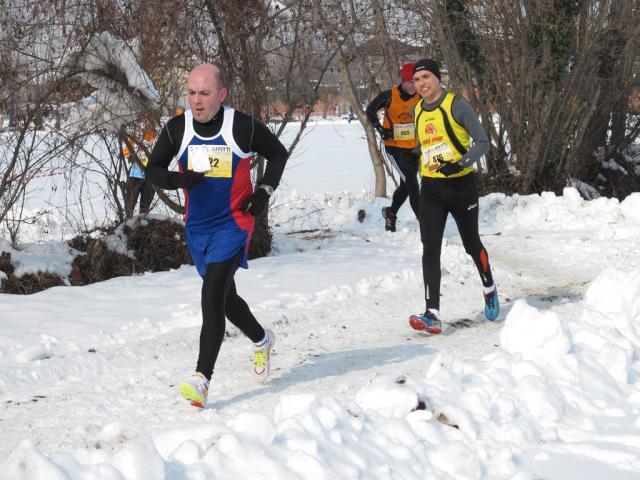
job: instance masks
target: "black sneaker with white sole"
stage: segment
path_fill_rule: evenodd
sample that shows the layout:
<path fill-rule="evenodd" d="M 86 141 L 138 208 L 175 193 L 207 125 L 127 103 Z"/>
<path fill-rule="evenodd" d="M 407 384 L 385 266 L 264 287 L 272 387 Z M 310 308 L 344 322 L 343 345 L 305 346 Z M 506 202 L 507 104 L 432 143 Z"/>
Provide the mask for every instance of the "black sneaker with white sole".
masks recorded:
<path fill-rule="evenodd" d="M 385 230 L 387 231 L 396 232 L 396 221 L 397 217 L 395 213 L 391 212 L 390 207 L 382 207 L 382 215 L 385 220 Z"/>

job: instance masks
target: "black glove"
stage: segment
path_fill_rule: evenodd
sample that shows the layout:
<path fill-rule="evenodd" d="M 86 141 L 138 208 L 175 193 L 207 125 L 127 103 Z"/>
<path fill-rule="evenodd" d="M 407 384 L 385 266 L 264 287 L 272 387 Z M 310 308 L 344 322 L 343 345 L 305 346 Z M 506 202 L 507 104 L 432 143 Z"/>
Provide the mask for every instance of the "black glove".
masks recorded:
<path fill-rule="evenodd" d="M 448 162 L 442 162 L 437 171 L 442 174 L 447 177 L 460 172 L 464 169 L 458 163 Z"/>
<path fill-rule="evenodd" d="M 263 188 L 258 187 L 253 194 L 246 198 L 241 204 L 240 208 L 244 213 L 248 212 L 255 217 L 259 215 L 266 207 L 268 203 L 270 196 L 268 192 Z"/>
<path fill-rule="evenodd" d="M 393 133 L 391 129 L 385 128 L 381 126 L 379 126 L 376 128 L 382 140 L 387 140 L 393 138 Z"/>
<path fill-rule="evenodd" d="M 170 181 L 172 185 L 176 188 L 190 189 L 198 184 L 203 180 L 205 172 L 195 172 L 191 170 L 187 170 L 183 172 L 173 172 Z"/>

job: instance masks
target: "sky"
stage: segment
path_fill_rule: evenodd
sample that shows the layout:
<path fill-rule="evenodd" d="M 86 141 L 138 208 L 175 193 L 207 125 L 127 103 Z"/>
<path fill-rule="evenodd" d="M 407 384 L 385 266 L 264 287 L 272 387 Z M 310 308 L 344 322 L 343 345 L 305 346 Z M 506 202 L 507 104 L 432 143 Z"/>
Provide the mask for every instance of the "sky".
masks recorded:
<path fill-rule="evenodd" d="M 372 198 L 373 175 L 361 126 L 353 121 L 315 122 L 290 160 L 270 212 L 276 246 L 271 256 L 255 260 L 235 277 L 240 292 L 260 322 L 277 334 L 270 379 L 262 385 L 252 378 L 252 343 L 230 325 L 213 375 L 206 409 L 196 409 L 178 396 L 177 385 L 190 376 L 195 365 L 200 324 L 200 279 L 193 267 L 121 278 L 82 287 L 57 287 L 27 297 L 0 294 L 0 479 L 174 479 L 233 478 L 313 479 L 633 479 L 640 470 L 640 225 L 640 192 L 623 199 L 582 200 L 575 189 L 525 196 L 494 193 L 480 198 L 480 231 L 495 277 L 503 310 L 495 323 L 484 320 L 482 289 L 476 268 L 465 252 L 453 221 L 447 224 L 442 254 L 442 335 L 432 336 L 410 329 L 407 317 L 424 310 L 419 229 L 408 203 L 399 212 L 397 233 L 385 232 L 380 211 L 391 199 Z M 16 266 L 26 272 L 44 268 L 65 273 L 71 257 L 59 240 L 66 234 L 59 210 L 53 209 L 46 222 L 25 233 L 35 242 L 15 254 Z M 62 193 L 42 187 L 31 208 L 62 202 Z"/>

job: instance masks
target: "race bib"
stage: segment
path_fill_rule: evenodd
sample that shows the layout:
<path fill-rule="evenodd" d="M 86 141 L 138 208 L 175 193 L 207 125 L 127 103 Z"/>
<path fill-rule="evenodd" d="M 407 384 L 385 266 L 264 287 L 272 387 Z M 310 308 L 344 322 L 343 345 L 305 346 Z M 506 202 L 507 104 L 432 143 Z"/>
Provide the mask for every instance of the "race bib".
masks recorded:
<path fill-rule="evenodd" d="M 443 162 L 452 162 L 454 159 L 454 155 L 449 145 L 444 142 L 442 142 L 423 149 L 423 162 L 425 167 L 430 171 L 436 171 Z"/>
<path fill-rule="evenodd" d="M 412 123 L 408 124 L 404 124 L 394 125 L 394 140 L 415 140 L 415 125 Z"/>
<path fill-rule="evenodd" d="M 231 178 L 232 174 L 232 165 L 233 163 L 231 147 L 222 145 L 189 145 L 188 150 L 188 169 L 198 172 L 205 172 L 205 177 Z"/>

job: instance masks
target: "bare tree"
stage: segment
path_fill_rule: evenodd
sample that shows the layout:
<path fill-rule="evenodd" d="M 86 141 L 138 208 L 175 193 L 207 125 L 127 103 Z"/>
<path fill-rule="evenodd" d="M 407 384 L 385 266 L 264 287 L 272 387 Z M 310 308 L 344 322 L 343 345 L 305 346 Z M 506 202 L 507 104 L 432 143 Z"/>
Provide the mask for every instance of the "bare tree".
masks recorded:
<path fill-rule="evenodd" d="M 521 192 L 531 192 L 549 188 L 558 190 L 572 178 L 592 177 L 593 153 L 599 146 L 614 140 L 615 134 L 606 139 L 609 128 L 614 126 L 619 138 L 623 138 L 630 120 L 625 107 L 632 93 L 630 80 L 638 68 L 638 7 L 636 3 L 617 0 L 580 2 L 483 0 L 475 2 L 459 0 L 416 0 L 416 10 L 432 19 L 452 86 L 470 93 L 472 102 L 480 113 L 496 147 L 491 151 L 488 164 L 490 176 L 505 176 L 507 166 L 512 166 L 514 175 L 507 175 Z"/>
<path fill-rule="evenodd" d="M 312 107 L 319 97 L 321 84 L 335 54 L 330 48 L 318 48 L 318 38 L 310 17 L 308 1 L 296 0 L 284 3 L 259 0 L 254 0 L 240 4 L 230 0 L 215 2 L 204 0 L 203 5 L 208 18 L 209 29 L 198 32 L 195 44 L 203 47 L 212 43 L 209 33 L 214 33 L 216 48 L 199 51 L 197 60 L 216 62 L 222 66 L 230 89 L 229 100 L 233 106 L 265 121 L 278 120 L 274 132 L 277 136 L 281 135 L 297 110 L 302 110 L 304 114 L 297 135 L 289 147 L 290 154 L 297 144 L 307 124 Z M 268 209 L 257 218 L 250 253 L 255 256 L 267 253 L 271 248 L 271 236 L 268 230 Z M 264 174 L 266 160 L 256 155 L 252 163 L 255 181 L 260 182 Z M 271 118 L 272 104 L 276 101 L 285 108 L 279 112 L 277 118 Z M 314 55 L 309 55 L 309 50 L 313 50 Z"/>
<path fill-rule="evenodd" d="M 369 151 L 373 166 L 375 178 L 375 195 L 379 197 L 386 197 L 386 179 L 383 159 L 378 147 L 374 130 L 367 120 L 359 98 L 358 83 L 354 75 L 357 75 L 358 67 L 367 69 L 365 59 L 357 56 L 358 46 L 358 39 L 367 24 L 372 24 L 368 9 L 369 5 L 367 2 L 350 3 L 346 4 L 338 0 L 330 0 L 322 2 L 313 2 L 313 10 L 315 14 L 315 20 L 319 25 L 328 43 L 338 51 L 339 61 L 344 88 L 343 92 L 353 106 L 355 114 L 364 127 Z M 339 26 L 347 26 L 347 31 L 342 30 Z M 377 28 L 383 27 L 380 21 Z"/>
<path fill-rule="evenodd" d="M 7 125 L 0 125 L 0 222 L 5 221 L 5 225 L 16 243 L 18 238 L 19 228 L 27 211 L 24 207 L 28 200 L 28 186 L 33 179 L 46 174 L 53 168 L 58 168 L 74 154 L 78 137 L 77 133 L 67 130 L 57 133 L 50 127 L 55 118 L 55 112 L 52 105 L 69 84 L 69 77 L 57 67 L 57 60 L 68 51 L 75 37 L 71 34 L 66 37 L 57 36 L 58 23 L 53 20 L 56 14 L 46 7 L 54 7 L 46 2 L 24 2 L 6 2 L 0 10 L 0 22 L 2 26 L 0 33 L 0 110 L 8 118 Z"/>
<path fill-rule="evenodd" d="M 327 0 L 313 3 L 314 20 L 321 30 L 328 44 L 338 52 L 337 62 L 342 81 L 341 90 L 352 105 L 355 113 L 364 128 L 375 177 L 375 195 L 379 197 L 386 196 L 385 162 L 373 128 L 368 121 L 363 106 L 366 101 L 399 79 L 400 61 L 414 60 L 420 49 L 408 42 L 417 43 L 411 33 L 418 31 L 416 22 L 418 18 L 401 1 L 385 2 L 377 0 L 354 0 L 347 2 L 336 0 Z"/>
<path fill-rule="evenodd" d="M 293 119 L 302 120 L 289 150 L 295 149 L 309 121 L 313 105 L 325 95 L 344 94 L 364 127 L 376 178 L 375 196 L 386 196 L 386 174 L 375 133 L 367 122 L 362 103 L 396 80 L 399 63 L 426 55 L 440 60 L 448 76 L 447 87 L 469 96 L 493 142 L 482 181 L 502 189 L 529 192 L 561 188 L 574 178 L 597 184 L 607 193 L 617 188 L 602 165 L 603 158 L 625 164 L 625 151 L 640 131 L 640 119 L 628 101 L 640 89 L 640 4 L 623 0 L 558 1 L 458 0 L 285 0 L 251 0 L 239 3 L 231 0 L 175 0 L 124 2 L 117 0 L 7 0 L 0 7 L 0 220 L 13 238 L 18 240 L 21 221 L 38 214 L 28 207 L 32 180 L 55 169 L 86 173 L 81 187 L 69 189 L 82 196 L 99 171 L 110 211 L 120 220 L 133 214 L 125 184 L 128 166 L 120 147 L 136 140 L 129 134 L 150 118 L 156 131 L 180 103 L 187 73 L 198 62 L 216 62 L 225 70 L 232 105 L 269 123 L 278 137 Z M 164 204 L 175 212 L 184 212 L 180 194 L 157 191 Z M 258 183 L 264 173 L 264 159 L 255 158 L 254 173 Z M 268 232 L 268 216 L 259 217 L 258 228 Z M 638 189 L 635 176 L 622 189 Z M 79 178 L 70 174 L 69 181 L 79 182 Z"/>
<path fill-rule="evenodd" d="M 3 160 L 12 159 L 3 171 L 4 182 L 0 183 L 4 207 L 14 202 L 32 177 L 30 171 L 38 172 L 56 162 L 67 162 L 66 169 L 80 167 L 79 171 L 89 174 L 100 172 L 104 181 L 90 181 L 104 186 L 107 203 L 120 220 L 132 214 L 127 187 L 128 164 L 122 156 L 121 145 L 135 139 L 124 135 L 124 131 L 135 131 L 145 119 L 159 126 L 161 113 L 159 106 L 163 99 L 176 99 L 172 81 L 180 65 L 167 65 L 165 55 L 170 56 L 182 45 L 181 53 L 185 51 L 180 30 L 175 23 L 183 20 L 181 4 L 165 1 L 163 6 L 170 7 L 172 15 L 166 16 L 155 2 L 125 3 L 115 1 L 67 0 L 38 2 L 20 1 L 0 11 L 0 19 L 6 28 L 1 36 L 0 59 L 4 64 L 0 81 L 8 87 L 0 100 L 0 110 L 9 111 L 13 124 L 11 134 L 2 136 L 4 149 L 12 148 L 14 155 L 3 155 Z M 36 158 L 27 143 L 31 137 L 55 146 L 40 150 L 47 154 Z M 178 196 L 172 197 L 160 192 L 163 201 L 177 212 L 184 211 Z M 167 90 L 161 92 L 155 87 L 151 72 Z M 69 186 L 69 190 L 86 196 L 86 189 Z M 85 176 L 68 177 L 70 182 L 85 182 Z M 139 22 L 140 17 L 150 20 L 156 18 L 158 22 Z M 49 122 L 43 130 L 43 120 Z M 134 151 L 134 161 L 140 162 Z"/>

